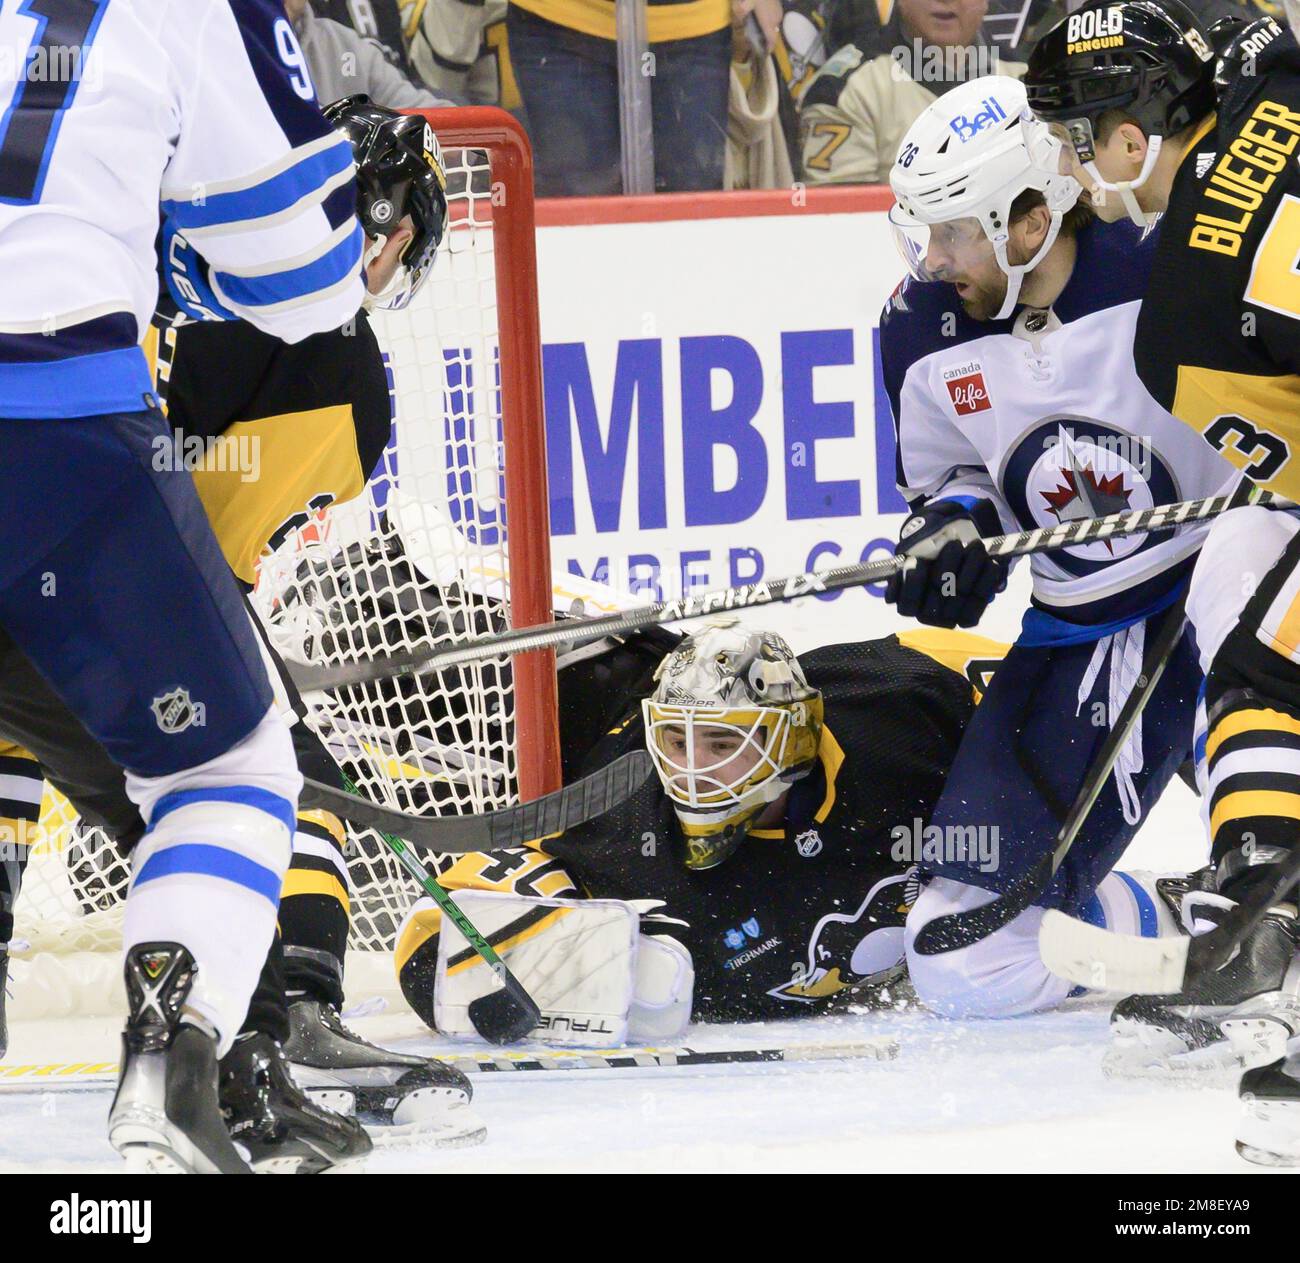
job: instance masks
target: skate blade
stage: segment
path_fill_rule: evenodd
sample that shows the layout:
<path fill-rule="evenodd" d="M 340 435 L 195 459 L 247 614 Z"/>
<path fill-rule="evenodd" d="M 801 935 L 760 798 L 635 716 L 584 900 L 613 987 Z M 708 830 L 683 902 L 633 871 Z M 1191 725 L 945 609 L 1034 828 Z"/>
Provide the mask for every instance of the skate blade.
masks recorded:
<path fill-rule="evenodd" d="M 360 1120 L 376 1146 L 390 1148 L 403 1147 L 463 1148 L 482 1144 L 487 1134 L 486 1125 L 468 1105 L 458 1104 L 449 1107 L 440 1102 L 436 1111 L 417 1099 L 421 1094 L 417 1092 L 402 1102 L 391 1115 L 360 1115 Z"/>
<path fill-rule="evenodd" d="M 1267 1016 L 1225 1018 L 1220 1024 L 1220 1028 L 1231 1044 L 1243 1068 L 1250 1069 L 1280 1060 L 1286 1056 L 1287 1045 L 1292 1033 L 1290 1027 L 1278 1019 Z"/>
<path fill-rule="evenodd" d="M 1300 1167 L 1300 1103 L 1255 1100 L 1248 1102 L 1243 1100 L 1243 1118 L 1237 1129 L 1236 1150 L 1240 1156 L 1256 1165 L 1275 1167 Z"/>
<path fill-rule="evenodd" d="M 126 1162 L 130 1172 L 140 1174 L 203 1174 L 218 1173 L 215 1165 L 195 1147 L 180 1129 L 152 1111 L 136 1109 L 110 1121 L 109 1141 Z M 246 1153 L 241 1149 L 240 1156 L 246 1159 Z"/>
<path fill-rule="evenodd" d="M 1242 1060 L 1231 1042 L 1225 1039 L 1202 1049 L 1188 1050 L 1182 1040 L 1169 1032 L 1139 1023 L 1116 1023 L 1112 1045 L 1102 1057 L 1102 1072 L 1109 1079 L 1154 1079 L 1208 1087 L 1233 1085 L 1243 1068 Z"/>

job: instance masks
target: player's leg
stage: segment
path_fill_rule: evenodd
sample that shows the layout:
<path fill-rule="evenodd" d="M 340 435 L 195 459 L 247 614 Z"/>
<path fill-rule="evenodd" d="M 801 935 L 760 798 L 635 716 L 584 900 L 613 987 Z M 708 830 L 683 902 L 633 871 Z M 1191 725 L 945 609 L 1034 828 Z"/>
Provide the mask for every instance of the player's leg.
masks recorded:
<path fill-rule="evenodd" d="M 1068 996 L 1072 986 L 1049 973 L 1037 950 L 1037 931 L 1044 907 L 1058 907 L 1099 925 L 1129 933 L 1173 933 L 1177 927 L 1150 880 L 1111 872 L 1151 807 L 1191 750 L 1195 698 L 1200 675 L 1190 637 L 1179 644 L 1136 730 L 1045 896 L 1005 927 L 972 946 L 928 956 L 913 950 L 919 928 L 940 916 L 981 906 L 1021 879 L 1054 844 L 1055 835 L 1108 734 L 1110 718 L 1123 706 L 1123 690 L 1110 687 L 1132 677 L 1131 663 L 1141 661 L 1143 636 L 1130 630 L 1105 640 L 1047 648 L 1016 644 L 1002 663 L 968 726 L 929 826 L 939 858 L 919 857 L 932 878 L 909 913 L 905 938 L 910 978 L 921 1000 L 936 1011 L 955 1016 L 1006 1016 L 1050 1007 Z M 961 856 L 965 838 L 983 838 L 982 858 Z"/>
<path fill-rule="evenodd" d="M 1192 934 L 1213 928 L 1233 905 L 1262 882 L 1269 882 L 1300 839 L 1300 521 L 1290 515 L 1253 507 L 1234 510 L 1214 524 L 1194 572 L 1188 605 L 1206 675 L 1205 812 L 1209 828 L 1212 866 L 1184 900 L 1183 920 Z M 1154 1067 L 1275 1063 L 1243 1079 L 1242 1092 L 1255 1094 L 1263 1103 L 1243 1113 L 1243 1143 L 1262 1150 L 1272 1143 L 1291 1161 L 1300 1161 L 1300 1066 L 1280 1060 L 1286 1041 L 1300 1031 L 1300 941 L 1294 893 L 1265 917 L 1224 969 L 1189 978 L 1182 993 L 1167 997 L 1133 997 L 1116 1006 L 1115 1026 L 1148 1043 Z"/>
<path fill-rule="evenodd" d="M 231 1134 L 248 1150 L 255 1171 L 312 1173 L 355 1159 L 371 1148 L 359 1123 L 315 1106 L 288 1076 L 282 1046 L 289 1033 L 283 954 L 278 934 L 269 952 L 236 1043 L 221 1064 L 220 1102 Z M 144 822 L 126 793 L 123 772 L 24 657 L 13 652 L 0 656 L 0 732 L 21 738 L 39 752 L 42 760 L 14 759 L 4 789 L 17 801 L 40 802 L 44 774 L 78 811 L 81 824 L 102 831 L 99 843 L 126 857 L 144 832 Z"/>
<path fill-rule="evenodd" d="M 35 839 L 34 831 L 39 821 L 43 784 L 39 766 L 30 754 L 17 745 L 0 741 L 0 1060 L 4 1057 L 7 1047 L 6 994 L 9 948 L 14 928 L 14 914 L 31 845 Z"/>
<path fill-rule="evenodd" d="M 140 413 L 6 426 L 7 466 L 15 475 L 0 533 L 0 625 L 127 773 L 127 789 L 149 828 L 136 849 L 124 927 L 130 1005 L 122 1079 L 111 1122 L 114 1141 L 125 1150 L 183 1168 L 247 1170 L 228 1140 L 216 1108 L 216 1058 L 233 1043 L 270 942 L 299 783 L 287 729 L 271 709 L 270 690 L 245 613 L 187 475 L 157 473 L 152 465 L 164 422 L 158 414 Z"/>

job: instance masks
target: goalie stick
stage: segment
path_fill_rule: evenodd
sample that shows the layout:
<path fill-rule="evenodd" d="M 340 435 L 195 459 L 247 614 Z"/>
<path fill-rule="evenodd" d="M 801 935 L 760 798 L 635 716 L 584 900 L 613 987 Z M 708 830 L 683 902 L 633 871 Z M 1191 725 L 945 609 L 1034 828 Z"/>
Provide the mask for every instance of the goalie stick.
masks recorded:
<path fill-rule="evenodd" d="M 451 922 L 488 966 L 501 984 L 500 989 L 477 997 L 468 1005 L 468 1014 L 476 1031 L 488 1042 L 503 1045 L 521 1040 L 540 1023 L 540 1008 L 487 939 L 481 934 L 447 891 L 431 876 L 402 839 L 380 829 L 379 837 L 418 884 L 435 902 L 445 917 Z M 355 791 L 355 786 L 344 776 L 345 783 Z"/>
<path fill-rule="evenodd" d="M 743 1048 L 698 1049 L 687 1047 L 631 1046 L 613 1049 L 544 1048 L 523 1050 L 435 1052 L 429 1056 L 468 1073 L 491 1074 L 551 1071 L 577 1073 L 587 1071 L 664 1069 L 770 1063 L 800 1064 L 837 1061 L 889 1061 L 899 1057 L 899 1042 L 891 1036 L 874 1036 L 852 1041 Z M 109 1091 L 116 1084 L 118 1067 L 109 1062 L 73 1062 L 42 1064 L 0 1065 L 0 1094 L 20 1094 L 59 1091 Z"/>
<path fill-rule="evenodd" d="M 338 665 L 322 666 L 285 660 L 291 679 L 303 694 L 355 686 L 380 680 L 438 670 L 508 654 L 584 643 L 605 637 L 622 635 L 650 626 L 698 618 L 878 582 L 908 566 L 906 557 L 895 557 L 700 594 L 589 619 L 579 619 L 510 630 L 450 647 L 431 648 Z M 1252 488 L 1247 499 L 1235 498 L 1236 493 L 1061 523 L 1053 526 L 987 538 L 983 542 L 990 557 L 1022 556 L 1141 533 L 1155 532 L 1210 519 L 1241 503 L 1261 503 L 1280 508 L 1291 507 L 1289 502 Z"/>
<path fill-rule="evenodd" d="M 327 810 L 357 826 L 395 835 L 422 851 L 441 853 L 478 853 L 517 848 L 528 842 L 559 833 L 608 813 L 631 797 L 653 773 L 653 763 L 647 751 L 637 749 L 559 790 L 525 803 L 491 812 L 450 816 L 418 816 L 378 805 L 368 799 L 307 778 L 299 799 L 303 808 Z"/>

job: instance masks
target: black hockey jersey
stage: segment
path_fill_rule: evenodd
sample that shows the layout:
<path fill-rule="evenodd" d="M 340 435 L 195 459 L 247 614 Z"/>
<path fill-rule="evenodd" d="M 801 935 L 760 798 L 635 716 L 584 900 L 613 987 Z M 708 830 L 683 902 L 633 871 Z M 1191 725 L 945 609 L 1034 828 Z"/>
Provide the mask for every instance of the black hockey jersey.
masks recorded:
<path fill-rule="evenodd" d="M 1300 495 L 1300 272 L 1300 164 L 1300 49 L 1290 32 L 1261 25 L 1252 36 L 1253 73 L 1233 74 L 1220 100 L 1218 116 L 1205 121 L 1187 148 L 1175 177 L 1148 288 L 1137 323 L 1134 358 L 1139 376 L 1156 401 L 1198 432 L 1232 464 L 1265 487 L 1293 499 Z"/>
<path fill-rule="evenodd" d="M 466 857 L 441 877 L 443 883 L 560 896 L 580 891 L 592 897 L 663 900 L 662 914 L 688 923 L 663 927 L 691 950 L 696 973 L 694 1013 L 697 1020 L 743 1020 L 820 1011 L 849 999 L 866 999 L 901 976 L 910 861 L 897 830 L 910 834 L 927 822 L 981 688 L 1006 647 L 967 633 L 924 630 L 871 641 L 826 647 L 799 656 L 809 682 L 824 693 L 825 727 L 815 771 L 792 787 L 782 827 L 753 829 L 728 861 L 707 872 L 689 872 L 682 863 L 684 847 L 675 812 L 655 778 L 612 814 L 544 842 L 546 853 Z M 399 975 L 407 1000 L 430 1022 L 438 918 L 434 909 L 416 913 L 406 924 L 397 949 Z M 638 697 L 625 697 L 631 713 L 588 758 L 586 771 L 644 743 Z"/>
<path fill-rule="evenodd" d="M 165 405 L 179 455 L 193 472 L 196 486 L 225 557 L 238 578 L 248 585 L 254 581 L 257 559 L 269 543 L 273 548 L 314 511 L 334 502 L 345 502 L 360 493 L 381 456 L 391 431 L 392 407 L 384 358 L 364 311 L 345 327 L 288 344 L 242 321 L 155 326 L 145 348 L 155 357 L 155 381 Z M 191 444 L 203 455 L 197 464 L 188 459 Z"/>

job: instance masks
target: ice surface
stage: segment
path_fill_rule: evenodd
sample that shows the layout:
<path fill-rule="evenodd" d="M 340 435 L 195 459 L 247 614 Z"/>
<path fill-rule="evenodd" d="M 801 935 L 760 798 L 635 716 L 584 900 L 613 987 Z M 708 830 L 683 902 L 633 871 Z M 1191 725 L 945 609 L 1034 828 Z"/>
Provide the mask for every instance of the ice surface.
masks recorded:
<path fill-rule="evenodd" d="M 378 1149 L 369 1162 L 370 1172 L 478 1171 L 842 1171 L 1265 1172 L 1238 1159 L 1231 1144 L 1238 1105 L 1232 1084 L 1210 1087 L 1108 1081 L 1099 1068 L 1107 1037 L 1108 1004 L 1086 1000 L 1061 1011 L 1006 1021 L 950 1022 L 917 1012 L 694 1028 L 680 1043 L 702 1048 L 850 1040 L 864 1035 L 893 1034 L 902 1046 L 897 1061 L 685 1070 L 526 1073 L 475 1077 L 477 1108 L 489 1127 L 487 1143 L 466 1150 Z M 0 1171 L 120 1169 L 104 1137 L 108 1093 L 0 1094 Z M 1200 864 L 1203 845 L 1192 794 L 1175 784 L 1136 840 L 1124 866 L 1168 871 Z M 113 1058 L 116 1035 L 111 1019 L 18 1024 L 9 1062 Z M 438 1046 L 414 1016 L 394 1010 L 354 1023 L 369 1036 L 413 1052 Z"/>

